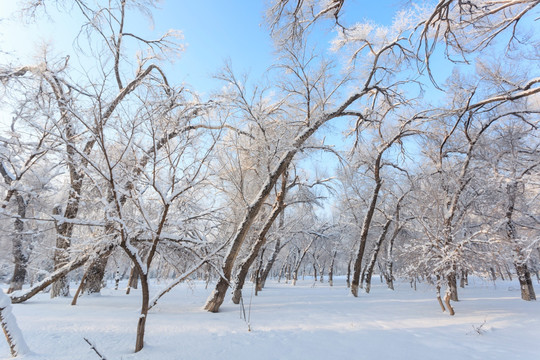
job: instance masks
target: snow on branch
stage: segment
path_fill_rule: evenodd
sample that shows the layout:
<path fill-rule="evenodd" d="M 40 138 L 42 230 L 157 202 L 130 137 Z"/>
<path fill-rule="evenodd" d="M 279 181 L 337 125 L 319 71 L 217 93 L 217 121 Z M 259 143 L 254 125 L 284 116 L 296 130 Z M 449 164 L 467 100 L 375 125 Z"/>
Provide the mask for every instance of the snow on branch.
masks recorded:
<path fill-rule="evenodd" d="M 210 263 L 212 265 L 210 261 L 212 257 L 213 257 L 229 244 L 230 241 L 226 241 L 214 251 L 203 258 L 199 262 L 194 265 L 188 270 L 179 276 L 171 282 L 161 290 L 151 299 L 149 303 L 148 310 L 152 309 L 157 303 L 160 298 L 170 291 L 176 286 L 182 282 L 206 263 Z M 220 269 L 216 269 L 219 273 L 220 273 Z"/>

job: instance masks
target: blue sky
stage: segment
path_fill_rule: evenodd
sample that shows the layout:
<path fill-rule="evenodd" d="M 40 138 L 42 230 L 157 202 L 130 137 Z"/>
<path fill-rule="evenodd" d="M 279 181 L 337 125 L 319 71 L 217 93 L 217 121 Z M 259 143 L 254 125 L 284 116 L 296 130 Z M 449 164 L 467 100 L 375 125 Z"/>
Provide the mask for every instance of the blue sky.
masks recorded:
<path fill-rule="evenodd" d="M 196 1 L 168 0 L 160 3 L 153 13 L 154 19 L 154 26 L 146 19 L 142 17 L 128 18 L 126 24 L 127 31 L 155 38 L 170 29 L 182 30 L 184 37 L 183 42 L 186 46 L 180 58 L 165 69 L 170 82 L 176 84 L 187 82 L 193 90 L 206 95 L 221 84 L 211 78 L 223 65 L 229 59 L 235 71 L 239 73 L 246 73 L 255 81 L 262 77 L 266 69 L 273 64 L 273 48 L 271 39 L 263 18 L 266 5 L 269 0 L 200 0 Z M 78 32 L 81 19 L 76 8 L 69 16 L 64 12 L 59 12 L 49 1 L 48 10 L 50 17 L 41 17 L 34 23 L 25 24 L 20 18 L 13 14 L 19 5 L 19 1 L 0 0 L 0 47 L 8 55 L 0 53 L 0 64 L 32 64 L 38 61 L 34 56 L 39 56 L 42 43 L 48 43 L 59 57 L 70 54 L 72 66 L 74 61 L 73 40 Z M 344 23 L 348 24 L 368 20 L 385 25 L 391 23 L 394 13 L 407 3 L 407 0 L 347 0 L 342 14 Z M 327 48 L 335 34 L 328 31 L 318 30 L 316 40 L 322 48 Z M 4 124 L 9 117 L 0 111 L 0 118 L 4 117 Z"/>
<path fill-rule="evenodd" d="M 201 0 L 195 1 L 169 0 L 161 3 L 154 13 L 154 25 L 152 29 L 150 22 L 142 17 L 128 18 L 126 25 L 128 31 L 154 38 L 170 29 L 182 30 L 184 37 L 183 42 L 186 46 L 180 58 L 165 69 L 172 84 L 188 83 L 192 89 L 205 95 L 221 85 L 211 78 L 223 65 L 226 60 L 230 60 L 235 71 L 239 73 L 246 73 L 256 81 L 262 77 L 266 69 L 273 64 L 273 51 L 272 41 L 263 19 L 265 7 L 268 0 Z M 38 55 L 42 43 L 49 43 L 60 58 L 69 54 L 74 60 L 73 40 L 77 34 L 81 19 L 77 17 L 78 12 L 69 15 L 58 13 L 54 7 L 49 6 L 50 18 L 42 18 L 34 24 L 25 24 L 11 13 L 17 8 L 17 1 L 0 0 L 0 28 L 0 64 L 32 64 L 38 61 L 32 57 Z M 368 20 L 385 25 L 390 24 L 396 11 L 406 4 L 408 0 L 347 0 L 343 12 L 343 22 L 347 24 Z M 312 165 L 305 166 L 313 172 L 318 165 L 330 176 L 338 162 L 333 156 L 320 152 L 311 158 Z M 339 134 L 344 124 L 343 122 L 330 133 L 327 128 L 321 136 L 326 136 L 326 141 L 342 148 L 343 140 Z M 327 48 L 334 34 L 328 31 L 319 30 L 315 34 L 321 48 Z M 3 113 L 0 108 L 0 123 L 7 124 L 10 115 Z"/>
<path fill-rule="evenodd" d="M 154 30 L 150 22 L 140 17 L 128 19 L 126 28 L 156 36 L 170 29 L 180 30 L 184 33 L 185 52 L 167 71 L 173 83 L 186 82 L 203 92 L 208 92 L 217 85 L 211 76 L 216 73 L 226 60 L 230 60 L 235 70 L 258 79 L 273 62 L 273 47 L 263 17 L 267 0 L 239 0 L 233 1 L 213 0 L 186 1 L 182 0 L 162 1 L 154 12 Z M 76 16 L 63 14 L 59 16 L 54 7 L 49 4 L 48 9 L 51 16 L 32 24 L 25 24 L 12 13 L 18 8 L 19 1 L 0 0 L 0 50 L 10 52 L 10 56 L 0 53 L 0 63 L 12 62 L 33 63 L 32 56 L 37 54 L 42 43 L 51 44 L 58 55 L 73 54 L 72 41 L 78 30 Z M 403 4 L 405 0 L 380 0 L 376 2 L 363 0 L 348 0 L 344 13 L 345 20 L 353 19 L 357 22 L 367 18 L 386 25 L 390 22 L 395 11 Z M 327 43 L 333 35 L 329 33 L 320 32 L 321 42 Z"/>

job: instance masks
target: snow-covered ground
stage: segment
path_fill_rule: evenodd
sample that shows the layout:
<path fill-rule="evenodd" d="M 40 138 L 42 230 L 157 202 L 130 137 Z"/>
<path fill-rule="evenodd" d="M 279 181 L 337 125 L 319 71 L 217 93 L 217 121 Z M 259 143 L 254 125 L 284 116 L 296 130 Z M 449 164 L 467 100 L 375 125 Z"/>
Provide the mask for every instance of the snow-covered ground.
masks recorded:
<path fill-rule="evenodd" d="M 45 359 L 57 360 L 100 359 L 83 339 L 88 338 L 107 359 L 236 359 L 414 359 L 540 359 L 540 302 L 522 302 L 516 281 L 494 283 L 472 278 L 468 287 L 460 290 L 461 301 L 455 304 L 456 315 L 452 317 L 441 312 L 431 287 L 419 284 L 416 292 L 406 283 L 398 283 L 394 292 L 375 280 L 371 293 L 355 298 L 349 294 L 343 278 L 339 278 L 333 288 L 327 284 L 305 280 L 295 286 L 270 281 L 258 297 L 251 296 L 252 288 L 248 283 L 244 296 L 246 315 L 250 314 L 251 332 L 241 316 L 240 307 L 226 300 L 219 314 L 203 312 L 202 307 L 211 289 L 205 289 L 203 282 L 184 283 L 160 300 L 158 306 L 151 311 L 147 323 L 145 348 L 137 354 L 133 353 L 140 295 L 137 290 L 126 296 L 123 291 L 104 289 L 101 296 L 81 297 L 77 306 L 69 306 L 70 299 L 49 299 L 48 294 L 40 294 L 23 304 L 13 305 L 13 312 L 33 354 L 19 357 L 26 360 Z M 9 348 L 4 338 L 0 338 L 0 359 L 10 359 Z"/>

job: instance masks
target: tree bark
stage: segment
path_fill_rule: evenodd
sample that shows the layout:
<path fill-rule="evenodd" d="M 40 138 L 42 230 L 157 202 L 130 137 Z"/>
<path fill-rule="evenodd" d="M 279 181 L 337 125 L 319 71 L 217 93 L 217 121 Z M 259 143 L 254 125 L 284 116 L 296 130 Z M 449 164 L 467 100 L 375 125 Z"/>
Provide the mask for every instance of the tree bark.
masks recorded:
<path fill-rule="evenodd" d="M 26 217 L 27 204 L 22 195 L 16 189 L 10 189 L 10 192 L 1 208 L 6 209 L 11 197 L 15 196 L 17 204 L 17 217 L 14 222 L 14 232 L 12 240 L 12 252 L 14 265 L 14 269 L 8 292 L 8 294 L 22 289 L 27 273 L 27 265 L 29 257 L 28 248 L 28 244 L 26 244 L 24 233 L 24 220 Z M 3 163 L 0 162 L 0 173 L 4 179 L 5 183 L 10 187 L 15 180 L 6 168 Z"/>
<path fill-rule="evenodd" d="M 363 222 L 358 249 L 354 263 L 351 287 L 351 292 L 356 298 L 358 295 L 358 290 L 360 282 L 360 277 L 362 270 L 362 261 L 368 236 L 370 226 L 375 210 L 380 189 L 382 185 L 382 180 L 380 177 L 380 165 L 382 156 L 382 152 L 380 152 L 375 162 L 374 171 L 375 180 L 376 184 L 371 197 L 370 203 Z"/>
<path fill-rule="evenodd" d="M 127 296 L 130 292 L 131 288 L 136 289 L 138 289 L 139 276 L 139 272 L 137 268 L 134 266 L 133 266 L 130 272 L 130 275 L 128 281 L 128 285 L 126 289 L 126 294 Z"/>
<path fill-rule="evenodd" d="M 109 256 L 111 254 L 107 254 L 93 262 L 88 270 L 88 275 L 82 289 L 83 293 L 92 294 L 99 294 L 103 286 L 103 280 L 104 278 Z"/>
<path fill-rule="evenodd" d="M 68 251 L 70 247 L 73 224 L 64 222 L 60 224 L 56 223 L 56 228 L 57 234 L 55 251 L 54 252 L 54 269 L 55 271 L 65 266 L 69 261 L 69 255 Z M 53 298 L 58 296 L 69 297 L 69 282 L 65 275 L 55 281 L 52 285 L 50 293 L 50 297 Z M 60 207 L 56 206 L 53 210 L 53 215 L 60 216 L 62 212 Z M 73 219 L 73 212 L 71 212 Z"/>
<path fill-rule="evenodd" d="M 281 189 L 276 198 L 273 208 L 271 212 L 259 233 L 256 240 L 251 249 L 247 257 L 240 263 L 234 283 L 234 289 L 232 298 L 232 302 L 239 305 L 242 294 L 242 290 L 245 280 L 250 268 L 257 257 L 262 247 L 266 242 L 266 236 L 277 217 L 283 210 L 285 206 L 284 203 L 284 199 L 286 194 L 288 174 L 286 170 L 282 177 L 282 182 Z"/>
<path fill-rule="evenodd" d="M 347 267 L 347 276 L 346 278 L 347 288 L 350 288 L 351 286 L 351 271 L 352 257 L 352 253 L 351 256 L 349 259 Z"/>
<path fill-rule="evenodd" d="M 261 283 L 261 278 L 263 270 L 263 265 L 264 253 L 266 248 L 263 248 L 259 257 L 259 259 L 258 263 L 256 267 L 255 278 L 255 296 L 258 296 L 258 292 L 262 290 Z"/>
<path fill-rule="evenodd" d="M 137 326 L 135 353 L 143 349 L 144 345 L 145 326 L 149 308 L 149 287 L 147 275 L 141 271 L 139 271 L 139 276 L 141 280 L 142 296 L 141 310 Z"/>
<path fill-rule="evenodd" d="M 27 266 L 29 258 L 27 246 L 24 234 L 24 219 L 26 216 L 26 211 L 27 205 L 22 196 L 17 192 L 16 196 L 18 208 L 18 217 L 14 222 L 15 233 L 12 244 L 12 251 L 14 263 L 14 271 L 7 294 L 9 294 L 22 289 L 27 273 Z"/>
<path fill-rule="evenodd" d="M 266 281 L 271 271 L 279 253 L 281 249 L 280 244 L 281 242 L 279 238 L 276 241 L 273 251 L 265 266 L 261 276 L 260 287 L 259 292 L 263 288 L 264 288 Z"/>
<path fill-rule="evenodd" d="M 330 265 L 328 277 L 328 281 L 330 286 L 333 286 L 333 277 L 334 271 L 335 259 L 337 254 L 337 250 L 334 250 L 332 254 L 332 257 Z"/>
<path fill-rule="evenodd" d="M 536 297 L 531 277 L 530 272 L 526 263 L 522 263 L 515 265 L 521 291 L 521 298 L 526 301 L 536 300 Z"/>
<path fill-rule="evenodd" d="M 457 284 L 456 271 L 454 270 L 447 276 L 447 280 L 448 286 L 450 299 L 453 301 L 459 301 L 457 288 L 458 290 Z"/>
<path fill-rule="evenodd" d="M 371 288 L 371 280 L 373 273 L 374 267 L 376 263 L 379 251 L 388 231 L 389 228 L 393 220 L 387 220 L 385 224 L 379 237 L 376 242 L 375 247 L 373 250 L 372 256 L 368 265 L 366 276 L 366 287 L 365 289 L 366 293 L 369 293 Z"/>
<path fill-rule="evenodd" d="M 451 295 L 450 291 L 446 291 L 445 298 L 445 303 L 449 311 L 449 314 L 452 316 L 456 315 L 455 314 L 455 312 L 450 302 L 451 298 L 452 295 Z"/>
<path fill-rule="evenodd" d="M 447 311 L 442 300 L 441 295 L 441 291 L 440 276 L 437 276 L 436 290 L 437 298 L 439 304 L 443 312 Z"/>
<path fill-rule="evenodd" d="M 524 255 L 521 247 L 517 240 L 517 232 L 513 218 L 514 209 L 517 192 L 517 182 L 513 181 L 507 185 L 507 189 L 508 203 L 506 213 L 506 231 L 507 237 L 513 246 L 514 256 L 514 264 L 520 285 L 521 293 L 521 298 L 526 301 L 536 300 L 536 297 L 529 270 L 526 263 L 526 259 Z"/>

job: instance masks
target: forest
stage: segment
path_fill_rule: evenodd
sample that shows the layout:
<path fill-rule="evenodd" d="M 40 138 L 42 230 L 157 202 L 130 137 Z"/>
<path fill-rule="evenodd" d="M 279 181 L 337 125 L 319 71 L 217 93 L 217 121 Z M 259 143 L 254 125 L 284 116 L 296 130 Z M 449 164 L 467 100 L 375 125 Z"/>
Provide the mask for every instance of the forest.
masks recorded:
<path fill-rule="evenodd" d="M 106 284 L 127 282 L 126 292 L 135 291 L 140 296 L 134 352 L 144 349 L 146 323 L 152 321 L 152 311 L 175 287 L 187 281 L 200 280 L 212 291 L 200 308 L 215 314 L 228 299 L 243 306 L 247 284 L 253 282 L 256 296 L 269 280 L 295 284 L 307 275 L 331 287 L 337 276 L 345 279 L 350 297 L 369 297 L 373 281 L 380 279 L 392 291 L 397 280 L 429 287 L 438 310 L 457 317 L 455 305 L 471 276 L 491 281 L 517 278 L 522 301 L 536 300 L 534 285 L 540 272 L 540 0 L 446 0 L 400 3 L 390 25 L 381 25 L 350 10 L 351 0 L 274 0 L 267 2 L 263 25 L 273 41 L 274 58 L 264 77 L 256 80 L 236 71 L 229 62 L 215 72 L 220 85 L 209 94 L 190 84 L 176 81 L 169 64 L 184 51 L 181 27 L 148 39 L 130 19 L 151 16 L 159 2 L 152 0 L 32 0 L 19 3 L 21 17 L 29 22 L 50 16 L 49 8 L 82 21 L 71 36 L 76 57 L 43 48 L 31 63 L 0 62 L 0 109 L 11 120 L 0 125 L 0 279 L 6 294 L 0 291 L 0 319 L 12 356 L 24 354 L 26 347 L 10 309 L 46 291 L 51 298 L 68 297 L 73 306 L 83 297 L 101 292 Z M 440 79 L 440 69 L 450 69 L 448 78 Z M 323 33 L 332 35 L 331 43 L 320 40 Z"/>

